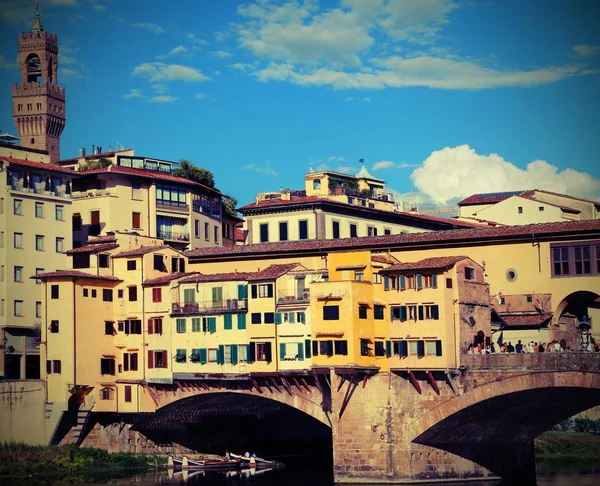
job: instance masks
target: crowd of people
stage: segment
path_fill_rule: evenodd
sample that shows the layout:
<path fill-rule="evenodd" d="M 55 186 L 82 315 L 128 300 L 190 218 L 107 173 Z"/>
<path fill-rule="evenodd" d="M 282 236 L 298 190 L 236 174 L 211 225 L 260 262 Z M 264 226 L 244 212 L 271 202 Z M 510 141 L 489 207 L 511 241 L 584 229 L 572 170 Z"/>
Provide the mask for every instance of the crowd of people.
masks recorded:
<path fill-rule="evenodd" d="M 519 339 L 516 345 L 514 345 L 510 342 L 501 344 L 492 342 L 489 344 L 480 343 L 476 345 L 472 343 L 468 346 L 467 354 L 486 354 L 509 353 L 532 353 L 555 352 L 571 351 L 564 341 L 561 343 L 555 340 L 547 343 L 540 343 L 532 341 L 527 344 L 523 344 Z M 597 344 L 594 344 L 594 351 L 600 351 L 600 349 Z"/>

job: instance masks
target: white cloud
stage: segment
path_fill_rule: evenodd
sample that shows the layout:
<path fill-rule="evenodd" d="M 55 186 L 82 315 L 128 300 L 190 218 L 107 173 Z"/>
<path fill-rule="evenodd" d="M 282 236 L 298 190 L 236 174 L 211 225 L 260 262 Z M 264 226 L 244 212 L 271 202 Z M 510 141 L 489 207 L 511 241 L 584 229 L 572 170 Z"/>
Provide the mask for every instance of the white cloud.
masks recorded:
<path fill-rule="evenodd" d="M 374 164 L 372 168 L 373 171 L 376 171 L 393 167 L 395 167 L 395 163 L 392 161 L 379 161 L 375 163 Z"/>
<path fill-rule="evenodd" d="M 180 98 L 169 95 L 160 95 L 148 99 L 149 102 L 164 103 L 172 103 L 178 100 Z"/>
<path fill-rule="evenodd" d="M 158 34 L 166 32 L 165 31 L 165 29 L 161 27 L 156 24 L 147 22 L 140 22 L 131 24 L 135 27 L 141 28 L 148 31 L 152 33 Z"/>
<path fill-rule="evenodd" d="M 348 174 L 354 174 L 357 172 L 357 168 L 353 166 L 341 165 L 342 166 L 337 166 L 335 170 L 338 172 Z"/>
<path fill-rule="evenodd" d="M 18 68 L 18 58 L 15 58 L 15 61 L 11 63 L 11 62 L 6 59 L 1 53 L 0 55 L 0 68 L 10 69 L 14 69 Z"/>
<path fill-rule="evenodd" d="M 210 97 L 206 94 L 202 93 L 199 93 L 195 95 L 196 100 L 197 99 L 199 99 L 201 100 L 209 98 Z"/>
<path fill-rule="evenodd" d="M 255 69 L 258 65 L 258 63 L 234 63 L 229 65 L 230 68 L 238 70 L 244 72 L 249 72 Z"/>
<path fill-rule="evenodd" d="M 587 57 L 600 55 L 600 45 L 577 45 L 573 47 L 574 53 L 582 57 Z"/>
<path fill-rule="evenodd" d="M 277 176 L 278 174 L 277 172 L 273 170 L 268 167 L 261 167 L 255 164 L 250 164 L 243 167 L 242 166 L 242 170 L 251 171 L 273 176 Z"/>
<path fill-rule="evenodd" d="M 345 158 L 341 156 L 333 155 L 328 158 L 328 161 L 333 162 L 341 162 L 345 161 Z"/>
<path fill-rule="evenodd" d="M 217 50 L 219 51 L 213 51 L 211 54 L 211 56 L 223 59 L 226 58 L 230 57 L 233 55 L 232 54 L 226 51 L 222 50 Z"/>
<path fill-rule="evenodd" d="M 474 193 L 499 192 L 532 189 L 544 189 L 586 198 L 596 199 L 600 198 L 600 181 L 594 179 L 588 174 L 570 169 L 560 170 L 555 166 L 543 160 L 535 160 L 522 169 L 507 161 L 497 154 L 481 155 L 467 145 L 448 147 L 434 152 L 423 162 L 422 166 L 413 171 L 411 178 L 418 190 L 436 203 L 445 204 L 451 200 L 466 197 Z"/>
<path fill-rule="evenodd" d="M 152 90 L 158 94 L 163 94 L 167 92 L 168 91 L 168 87 L 167 86 L 163 84 L 157 83 L 158 84 L 154 84 L 151 86 Z"/>
<path fill-rule="evenodd" d="M 178 54 L 187 52 L 188 50 L 187 48 L 181 45 L 178 46 L 174 48 L 169 51 L 168 55 L 176 55 Z"/>
<path fill-rule="evenodd" d="M 194 68 L 177 64 L 168 64 L 161 62 L 153 62 L 151 63 L 144 63 L 134 68 L 133 75 L 138 75 L 146 77 L 152 82 L 169 81 L 202 82 L 211 80 L 211 78 L 203 74 L 198 70 Z"/>
<path fill-rule="evenodd" d="M 101 12 L 106 11 L 106 6 L 98 4 L 96 4 L 91 7 L 96 11 Z"/>
<path fill-rule="evenodd" d="M 64 64 L 70 65 L 79 64 L 79 61 L 75 58 L 73 54 L 79 49 L 75 48 L 72 48 L 68 46 L 62 46 L 59 51 L 59 65 L 66 65 Z"/>
<path fill-rule="evenodd" d="M 193 45 L 194 49 L 200 49 L 205 46 L 209 45 L 209 42 L 203 39 L 198 37 L 191 33 L 186 33 L 185 36 L 188 41 Z"/>
<path fill-rule="evenodd" d="M 126 99 L 139 98 L 143 97 L 142 91 L 139 89 L 130 89 L 129 93 L 128 93 L 122 96 Z"/>
<path fill-rule="evenodd" d="M 71 79 L 88 80 L 89 78 L 86 74 L 80 71 L 74 69 L 66 68 L 59 68 L 60 74 L 63 79 Z"/>

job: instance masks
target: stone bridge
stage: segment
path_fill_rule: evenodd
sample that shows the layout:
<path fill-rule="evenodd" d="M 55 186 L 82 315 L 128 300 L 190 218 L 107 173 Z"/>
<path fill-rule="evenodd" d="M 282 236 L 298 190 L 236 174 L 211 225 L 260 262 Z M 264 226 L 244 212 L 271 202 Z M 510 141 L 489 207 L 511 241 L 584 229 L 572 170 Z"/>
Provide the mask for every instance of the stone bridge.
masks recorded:
<path fill-rule="evenodd" d="M 408 482 L 412 481 L 501 477 L 510 480 L 535 482 L 533 440 L 544 431 L 575 414 L 600 404 L 600 353 L 565 352 L 532 354 L 462 355 L 460 368 L 456 370 L 393 370 L 389 372 L 355 369 L 320 370 L 320 374 L 307 374 L 219 379 L 190 380 L 159 386 L 152 390 L 157 400 L 158 412 L 146 420 L 155 420 L 168 427 L 177 422 L 194 422 L 198 415 L 229 413 L 248 414 L 269 413 L 269 407 L 290 406 L 332 428 L 335 482 Z"/>

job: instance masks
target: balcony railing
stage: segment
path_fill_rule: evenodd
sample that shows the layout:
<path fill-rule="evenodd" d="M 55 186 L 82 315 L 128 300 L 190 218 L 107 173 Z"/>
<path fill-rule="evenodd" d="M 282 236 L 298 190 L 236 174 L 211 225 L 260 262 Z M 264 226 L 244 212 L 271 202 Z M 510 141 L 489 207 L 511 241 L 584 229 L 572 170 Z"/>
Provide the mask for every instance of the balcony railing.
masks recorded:
<path fill-rule="evenodd" d="M 310 288 L 299 289 L 293 288 L 295 289 L 283 289 L 278 291 L 277 300 L 277 305 L 289 304 L 302 303 L 308 303 L 310 300 Z"/>
<path fill-rule="evenodd" d="M 188 232 L 180 232 L 169 230 L 158 230 L 157 237 L 164 240 L 173 241 L 189 241 L 190 237 Z"/>
<path fill-rule="evenodd" d="M 172 201 L 161 200 L 157 200 L 156 207 L 158 210 L 175 212 L 182 213 L 189 213 L 189 205 L 185 203 Z"/>
<path fill-rule="evenodd" d="M 225 299 L 218 301 L 208 301 L 192 302 L 172 303 L 172 314 L 184 314 L 188 315 L 197 314 L 209 314 L 224 313 L 240 311 L 246 311 L 248 308 L 247 303 L 247 299 Z"/>
<path fill-rule="evenodd" d="M 37 194 L 41 194 L 51 196 L 60 197 L 71 198 L 71 194 L 62 189 L 45 190 L 44 188 L 28 187 L 24 187 L 22 182 L 17 183 L 13 182 L 10 186 L 12 190 L 21 192 Z"/>
<path fill-rule="evenodd" d="M 332 195 L 345 195 L 354 198 L 361 199 L 368 199 L 381 201 L 388 202 L 394 202 L 394 197 L 392 193 L 376 194 L 371 191 L 360 190 L 341 187 L 330 189 L 329 193 Z"/>

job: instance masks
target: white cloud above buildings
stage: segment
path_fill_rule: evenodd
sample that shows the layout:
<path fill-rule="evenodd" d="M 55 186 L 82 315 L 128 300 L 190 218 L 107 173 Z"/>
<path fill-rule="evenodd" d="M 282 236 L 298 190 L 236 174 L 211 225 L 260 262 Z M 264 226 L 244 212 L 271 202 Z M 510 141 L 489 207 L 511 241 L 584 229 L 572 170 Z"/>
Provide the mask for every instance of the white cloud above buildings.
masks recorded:
<path fill-rule="evenodd" d="M 151 62 L 141 64 L 134 68 L 133 75 L 138 75 L 146 78 L 153 82 L 181 81 L 188 82 L 201 82 L 208 81 L 212 78 L 203 74 L 197 69 L 193 67 L 176 64 L 169 64 L 162 62 Z"/>

